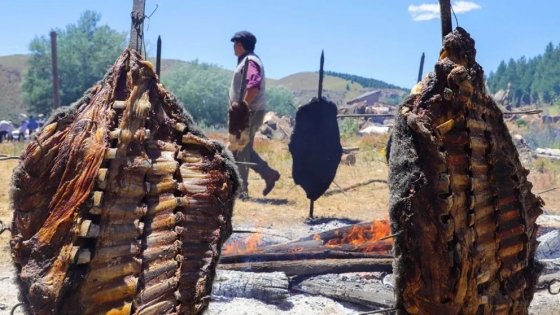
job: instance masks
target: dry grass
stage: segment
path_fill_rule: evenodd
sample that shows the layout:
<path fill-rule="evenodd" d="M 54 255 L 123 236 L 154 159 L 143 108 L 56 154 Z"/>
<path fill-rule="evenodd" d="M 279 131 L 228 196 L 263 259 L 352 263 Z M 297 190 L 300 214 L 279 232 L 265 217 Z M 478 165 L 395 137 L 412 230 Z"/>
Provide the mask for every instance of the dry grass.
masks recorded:
<path fill-rule="evenodd" d="M 267 197 L 261 197 L 265 184 L 255 172 L 249 172 L 249 193 L 252 198 L 247 201 L 238 200 L 235 205 L 233 221 L 235 226 L 248 226 L 279 229 L 289 229 L 297 225 L 301 226 L 308 216 L 309 210 L 309 202 L 300 186 L 295 187 L 291 175 L 291 156 L 288 150 L 287 141 L 270 141 L 256 140 L 255 149 L 270 165 L 281 173 L 281 177 L 276 186 Z M 346 218 L 363 221 L 388 218 L 388 190 L 386 184 L 375 183 L 346 192 L 319 198 L 315 203 L 315 217 Z M 360 146 L 355 166 L 340 165 L 335 179 L 330 188 L 345 187 L 372 179 L 387 179 L 387 166 L 384 159 L 384 147 L 388 136 L 373 135 L 360 138 L 356 137 L 343 140 L 343 147 Z M 537 159 L 529 177 L 534 186 L 533 191 L 537 192 L 558 185 L 560 178 L 560 162 Z M 9 207 L 8 191 L 12 170 L 17 164 L 16 160 L 0 161 L 2 167 L 0 174 L 0 220 L 10 223 L 12 214 Z M 545 210 L 555 214 L 560 214 L 560 190 L 543 193 L 541 197 L 546 201 Z M 11 233 L 7 232 L 0 236 L 0 266 L 10 260 L 8 242 Z M 24 147 L 21 143 L 0 144 L 0 153 L 18 155 Z M 208 134 L 211 138 L 225 141 L 226 134 Z"/>
<path fill-rule="evenodd" d="M 11 181 L 12 171 L 18 164 L 18 160 L 5 160 L 0 162 L 0 220 L 8 225 L 11 223 L 12 215 L 10 208 L 9 195 L 9 186 Z M 9 240 L 11 236 L 10 232 L 5 232 L 0 235 L 0 266 L 11 261 L 9 245 Z M 25 143 L 14 142 L 8 143 L 5 142 L 0 145 L 0 154 L 5 154 L 19 156 L 25 145 Z"/>
<path fill-rule="evenodd" d="M 9 205 L 9 185 L 11 180 L 12 170 L 17 164 L 17 160 L 7 160 L 5 161 L 1 161 L 0 182 L 0 220 L 7 225 L 11 224 L 12 214 Z M 11 234 L 7 231 L 0 235 L 0 266 L 1 266 L 11 261 L 9 245 L 9 241 Z"/>
<path fill-rule="evenodd" d="M 309 215 L 309 202 L 300 186 L 295 186 L 291 177 L 291 170 L 292 162 L 286 141 L 256 141 L 255 149 L 270 165 L 281 173 L 281 177 L 272 191 L 265 199 L 261 196 L 266 183 L 254 172 L 249 172 L 249 194 L 252 198 L 248 201 L 237 201 L 234 216 L 234 224 L 251 225 L 257 220 L 261 226 L 280 228 L 288 228 L 294 224 L 301 224 Z M 382 218 L 388 218 L 387 207 L 387 200 L 388 192 L 386 184 L 380 183 L 375 183 L 340 194 L 320 198 L 315 202 L 314 213 L 316 217 L 326 217 L 347 218 L 365 221 Z M 352 166 L 340 165 L 331 189 L 335 189 L 339 186 L 344 187 L 371 179 L 387 179 L 387 169 L 382 152 L 387 137 L 381 136 L 372 136 L 362 139 L 354 138 L 343 141 L 343 146 L 360 146 L 356 164 Z"/>

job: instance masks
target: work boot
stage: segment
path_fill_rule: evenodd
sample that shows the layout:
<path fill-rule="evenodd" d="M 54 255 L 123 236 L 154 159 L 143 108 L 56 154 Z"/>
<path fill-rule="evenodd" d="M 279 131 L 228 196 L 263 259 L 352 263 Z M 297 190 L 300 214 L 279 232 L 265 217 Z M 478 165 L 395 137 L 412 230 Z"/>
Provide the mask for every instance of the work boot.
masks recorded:
<path fill-rule="evenodd" d="M 264 178 L 266 183 L 266 186 L 264 190 L 263 191 L 263 196 L 267 196 L 274 187 L 277 180 L 278 181 L 280 177 L 280 173 L 278 171 L 274 170 L 272 170 L 269 174 L 269 175 Z"/>
<path fill-rule="evenodd" d="M 248 190 L 247 186 L 243 186 L 239 195 L 239 199 L 243 200 L 244 201 L 245 201 L 249 199 Z"/>

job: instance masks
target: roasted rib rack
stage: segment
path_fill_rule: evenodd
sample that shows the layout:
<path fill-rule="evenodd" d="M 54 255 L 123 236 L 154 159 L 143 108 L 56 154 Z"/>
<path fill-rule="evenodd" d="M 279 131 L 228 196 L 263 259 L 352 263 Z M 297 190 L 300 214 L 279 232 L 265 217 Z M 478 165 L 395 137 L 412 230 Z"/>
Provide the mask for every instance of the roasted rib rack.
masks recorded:
<path fill-rule="evenodd" d="M 531 192 L 532 184 L 526 179 L 529 171 L 521 165 L 518 154 L 499 108 L 485 92 L 483 70 L 475 59 L 475 42 L 464 29 L 458 28 L 445 37 L 439 60 L 434 70 L 413 90 L 413 94 L 398 107 L 389 160 L 390 215 L 392 233 L 399 233 L 394 240 L 396 291 L 398 314 L 528 314 L 528 307 L 533 297 L 540 268 L 535 258 L 537 226 L 534 222 L 542 212 L 543 201 Z"/>
<path fill-rule="evenodd" d="M 67 110 L 56 112 L 24 151 L 13 176 L 11 195 L 14 210 L 11 245 L 13 258 L 17 267 L 21 298 L 33 314 L 200 314 L 208 304 L 216 265 L 222 245 L 231 233 L 232 210 L 239 183 L 237 171 L 230 153 L 222 144 L 208 139 L 196 125 L 178 100 L 158 82 L 152 66 L 135 51 L 127 48 L 102 80 Z"/>

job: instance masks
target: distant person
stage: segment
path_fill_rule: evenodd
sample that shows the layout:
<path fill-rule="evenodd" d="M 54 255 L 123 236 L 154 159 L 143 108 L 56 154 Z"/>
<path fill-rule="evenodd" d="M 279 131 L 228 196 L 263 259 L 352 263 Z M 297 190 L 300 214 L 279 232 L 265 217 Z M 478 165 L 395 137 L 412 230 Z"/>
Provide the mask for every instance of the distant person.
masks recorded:
<path fill-rule="evenodd" d="M 4 143 L 3 142 L 6 137 L 7 140 L 7 136 L 9 131 L 10 122 L 6 120 L 1 120 L 0 123 L 0 143 Z"/>
<path fill-rule="evenodd" d="M 25 140 L 25 135 L 27 131 L 28 127 L 28 124 L 26 120 L 23 120 L 20 125 L 18 129 L 19 133 L 18 137 L 18 141 L 21 142 Z"/>
<path fill-rule="evenodd" d="M 28 131 L 29 129 L 29 134 L 32 135 L 39 127 L 39 125 L 32 115 L 28 117 L 30 118 L 29 119 L 27 125 Z"/>
<path fill-rule="evenodd" d="M 27 115 L 22 113 L 20 113 L 18 117 L 19 119 L 20 124 L 27 120 Z"/>
<path fill-rule="evenodd" d="M 43 127 L 45 122 L 45 118 L 43 114 L 39 114 L 38 117 L 37 124 L 38 122 L 39 128 L 42 128 Z"/>
<path fill-rule="evenodd" d="M 248 166 L 242 164 L 238 165 L 239 172 L 243 183 L 240 199 L 248 199 L 248 177 L 249 167 L 258 174 L 265 180 L 266 184 L 263 194 L 265 197 L 274 187 L 276 182 L 280 177 L 280 173 L 269 166 L 253 149 L 254 136 L 262 124 L 264 119 L 266 104 L 266 92 L 264 67 L 260 58 L 254 53 L 255 45 L 257 41 L 255 36 L 251 33 L 247 31 L 236 32 L 231 39 L 233 43 L 234 54 L 238 57 L 237 62 L 237 66 L 234 72 L 229 92 L 229 99 L 232 101 L 238 100 L 243 77 L 242 71 L 246 59 L 250 60 L 246 78 L 246 92 L 242 99 L 249 105 L 251 118 L 250 122 L 249 141 L 242 151 L 234 153 L 235 159 L 240 162 L 249 162 L 257 164 Z"/>
<path fill-rule="evenodd" d="M 6 137 L 8 141 L 13 141 L 13 136 L 14 126 L 11 120 L 10 119 L 7 131 L 7 133 Z"/>

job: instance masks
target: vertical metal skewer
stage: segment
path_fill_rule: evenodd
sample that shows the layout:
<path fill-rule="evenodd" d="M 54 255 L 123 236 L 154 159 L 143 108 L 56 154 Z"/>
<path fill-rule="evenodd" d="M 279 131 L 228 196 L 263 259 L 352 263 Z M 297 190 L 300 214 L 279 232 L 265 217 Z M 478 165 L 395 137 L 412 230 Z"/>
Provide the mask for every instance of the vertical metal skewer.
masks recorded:
<path fill-rule="evenodd" d="M 319 79 L 318 86 L 318 99 L 320 100 L 322 97 L 323 86 L 324 72 L 324 50 L 322 50 L 320 61 Z M 314 205 L 314 200 L 310 200 L 309 217 L 313 219 Z"/>
<path fill-rule="evenodd" d="M 160 75 L 161 67 L 161 44 L 162 46 L 161 36 L 158 36 L 157 44 L 156 63 L 156 75 L 157 75 L 159 79 L 161 79 Z"/>
<path fill-rule="evenodd" d="M 418 82 L 422 81 L 423 69 L 425 57 L 425 56 L 424 52 L 421 57 L 420 65 L 419 69 L 418 78 L 417 82 Z"/>

